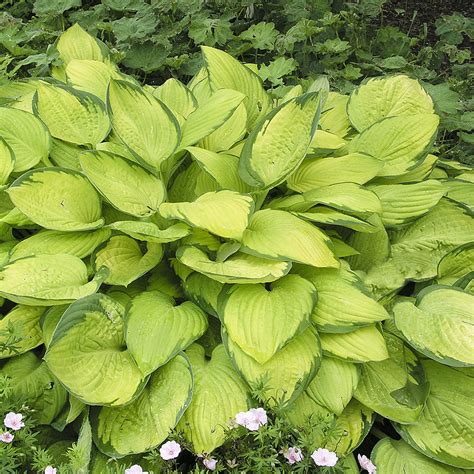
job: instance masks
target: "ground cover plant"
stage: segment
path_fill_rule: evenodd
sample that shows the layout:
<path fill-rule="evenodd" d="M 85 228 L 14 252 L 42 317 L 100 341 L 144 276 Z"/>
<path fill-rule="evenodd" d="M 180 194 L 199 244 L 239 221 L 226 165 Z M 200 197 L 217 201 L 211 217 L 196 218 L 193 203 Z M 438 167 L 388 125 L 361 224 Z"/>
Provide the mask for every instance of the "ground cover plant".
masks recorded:
<path fill-rule="evenodd" d="M 1 86 L 0 139 L 0 291 L 3 317 L 0 321 L 0 408 L 5 430 L 0 437 L 1 472 L 171 472 L 178 470 L 242 472 L 359 472 L 358 464 L 368 472 L 389 473 L 460 473 L 473 468 L 474 421 L 470 403 L 474 389 L 472 349 L 473 171 L 466 165 L 434 155 L 439 119 L 430 96 L 416 80 L 402 74 L 369 79 L 348 96 L 330 90 L 326 79 L 290 88 L 283 97 L 265 89 L 255 64 L 242 64 L 221 49 L 202 47 L 204 66 L 187 85 L 173 78 L 158 86 L 144 85 L 118 69 L 105 45 L 74 24 L 55 44 L 60 58 L 48 77 L 13 81 Z M 371 451 L 367 436 L 381 438 Z"/>

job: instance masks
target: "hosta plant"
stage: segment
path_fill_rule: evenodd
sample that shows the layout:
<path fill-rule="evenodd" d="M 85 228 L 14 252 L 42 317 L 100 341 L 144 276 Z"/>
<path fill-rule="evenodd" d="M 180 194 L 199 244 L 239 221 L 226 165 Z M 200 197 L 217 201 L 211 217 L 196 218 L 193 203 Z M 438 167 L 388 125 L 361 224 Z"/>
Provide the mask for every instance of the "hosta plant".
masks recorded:
<path fill-rule="evenodd" d="M 469 403 L 474 391 L 473 355 L 473 171 L 465 166 L 433 155 L 438 122 L 431 99 L 417 81 L 402 75 L 371 79 L 347 96 L 329 91 L 327 83 L 318 80 L 307 91 L 296 85 L 284 98 L 276 99 L 263 87 L 253 65 L 243 65 L 221 50 L 203 46 L 204 68 L 186 85 L 172 78 L 159 87 L 143 86 L 117 69 L 104 45 L 75 25 L 60 37 L 56 46 L 62 61 L 47 78 L 12 82 L 3 87 L 0 114 L 0 291 L 4 316 L 0 321 L 1 374 L 9 383 L 9 400 L 21 400 L 44 435 L 45 458 L 59 465 L 75 440 L 81 472 L 103 472 L 140 463 L 151 471 L 166 469 L 153 453 L 171 436 L 196 455 L 228 460 L 226 470 L 308 469 L 312 450 L 327 450 L 340 461 L 325 472 L 358 472 L 353 454 L 376 423 L 375 434 L 386 433 L 370 455 L 378 473 L 460 472 L 474 467 L 474 417 Z M 268 462 L 249 464 L 248 455 L 239 457 L 236 439 L 244 433 L 232 428 L 237 414 L 264 405 L 275 424 L 254 438 L 263 457 L 266 440 L 291 432 L 272 452 Z M 290 440 L 306 449 L 303 460 L 287 463 Z"/>

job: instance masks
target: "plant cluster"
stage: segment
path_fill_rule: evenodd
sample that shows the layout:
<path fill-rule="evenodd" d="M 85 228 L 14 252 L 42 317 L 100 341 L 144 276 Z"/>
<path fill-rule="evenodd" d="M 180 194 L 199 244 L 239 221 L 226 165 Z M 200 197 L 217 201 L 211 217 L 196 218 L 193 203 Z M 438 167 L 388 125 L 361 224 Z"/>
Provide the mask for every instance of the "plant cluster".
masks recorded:
<path fill-rule="evenodd" d="M 265 89 L 254 65 L 244 65 L 220 49 L 202 47 L 204 65 L 187 85 L 173 78 L 158 86 L 140 86 L 134 77 L 120 72 L 105 44 L 75 25 L 59 37 L 56 47 L 61 59 L 48 78 L 11 81 L 0 89 L 5 102 L 0 108 L 0 294 L 3 303 L 0 323 L 1 375 L 8 389 L 4 410 L 38 426 L 39 448 L 16 455 L 22 469 L 59 467 L 59 472 L 146 472 L 169 472 L 179 467 L 178 444 L 204 461 L 196 468 L 244 472 L 302 471 L 319 466 L 320 472 L 359 472 L 353 453 L 372 430 L 383 438 L 360 464 L 371 470 L 372 463 L 382 472 L 460 473 L 474 467 L 471 399 L 474 389 L 472 344 L 473 318 L 473 171 L 465 165 L 433 156 L 439 120 L 430 97 L 418 81 L 401 74 L 371 79 L 347 95 L 329 91 L 328 81 L 320 78 L 305 89 L 296 84 L 282 98 Z M 0 443 L 0 456 L 15 448 L 16 439 Z"/>

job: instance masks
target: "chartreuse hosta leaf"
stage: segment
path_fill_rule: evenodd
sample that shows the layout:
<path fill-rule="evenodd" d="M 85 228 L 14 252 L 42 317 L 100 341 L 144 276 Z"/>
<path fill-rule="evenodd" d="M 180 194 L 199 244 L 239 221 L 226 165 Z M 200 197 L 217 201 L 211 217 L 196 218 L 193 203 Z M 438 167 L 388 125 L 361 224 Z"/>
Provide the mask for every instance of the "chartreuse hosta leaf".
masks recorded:
<path fill-rule="evenodd" d="M 343 138 L 346 136 L 350 129 L 351 125 L 346 110 L 349 96 L 343 95 L 339 93 L 330 91 L 324 103 L 322 113 L 319 121 L 319 125 L 323 130 L 331 133 Z"/>
<path fill-rule="evenodd" d="M 191 91 L 182 83 L 178 79 L 170 78 L 161 85 L 153 90 L 152 94 L 163 102 L 177 116 L 179 115 L 186 119 L 198 106 L 197 101 Z"/>
<path fill-rule="evenodd" d="M 56 138 L 77 144 L 83 144 L 94 145 L 100 142 L 108 135 L 110 128 L 110 121 L 102 101 L 90 93 L 82 92 L 60 85 L 41 84 L 38 88 L 36 101 L 34 105 L 36 113 L 47 126 L 52 136 Z"/>
<path fill-rule="evenodd" d="M 42 315 L 39 321 L 40 327 L 42 333 L 44 346 L 48 347 L 53 335 L 55 328 L 68 306 L 69 305 L 56 305 L 58 306 L 53 306 L 46 310 Z"/>
<path fill-rule="evenodd" d="M 109 241 L 96 250 L 93 256 L 94 267 L 98 269 L 105 266 L 110 272 L 105 281 L 108 284 L 126 286 L 156 266 L 161 260 L 163 256 L 163 249 L 161 244 L 149 242 L 141 246 L 137 241 L 126 235 L 117 235 L 112 237 Z"/>
<path fill-rule="evenodd" d="M 166 364 L 153 373 L 143 391 L 135 401 L 122 407 L 97 407 L 93 409 L 91 419 L 94 441 L 99 450 L 111 457 L 119 458 L 129 454 L 146 452 L 154 448 L 164 441 L 178 422 L 191 401 L 193 385 L 193 377 L 189 361 L 182 355 L 177 355 Z"/>
<path fill-rule="evenodd" d="M 243 351 L 254 359 L 260 364 L 265 364 L 294 337 L 309 326 L 311 312 L 316 302 L 316 290 L 311 283 L 298 275 L 288 275 L 271 284 L 263 285 L 235 285 L 226 292 L 219 308 L 219 315 L 230 339 Z"/>
<path fill-rule="evenodd" d="M 181 138 L 178 122 L 171 112 L 162 102 L 152 95 L 139 87 L 123 81 L 111 80 L 108 91 L 107 104 L 111 118 L 114 133 L 119 137 L 121 141 L 131 149 L 140 161 L 153 170 L 159 170 L 161 163 L 173 154 Z"/>
<path fill-rule="evenodd" d="M 16 207 L 34 222 L 48 229 L 63 231 L 79 231 L 95 229 L 102 226 L 104 222 L 101 216 L 101 206 L 100 197 L 86 178 L 81 174 L 75 171 L 58 168 L 43 168 L 26 172 L 10 186 L 7 191 L 12 201 Z"/>
<path fill-rule="evenodd" d="M 270 359 L 265 364 L 260 364 L 240 349 L 238 345 L 229 337 L 224 328 L 222 330 L 222 337 L 228 353 L 238 371 L 254 391 L 258 391 L 260 396 L 270 405 L 289 404 L 307 387 L 319 368 L 321 360 L 321 348 L 318 335 L 314 328 L 310 327 L 294 337 Z"/>
<path fill-rule="evenodd" d="M 194 270 L 222 283 L 263 283 L 272 282 L 280 278 L 288 273 L 291 267 L 291 262 L 274 261 L 238 252 L 222 262 L 211 260 L 207 254 L 199 248 L 191 246 L 183 246 L 177 249 L 176 256 L 178 261 Z"/>
<path fill-rule="evenodd" d="M 126 347 L 123 332 L 124 307 L 106 295 L 96 294 L 76 301 L 66 310 L 56 328 L 44 358 L 49 368 L 70 393 L 89 405 L 102 405 L 119 406 L 131 401 L 141 392 L 144 382 L 144 377 Z"/>
<path fill-rule="evenodd" d="M 59 381 L 48 369 L 46 363 L 39 358 L 32 351 L 11 359 L 0 369 L 0 375 L 10 377 L 12 393 L 9 402 L 20 400 L 31 409 L 34 410 L 35 421 L 39 424 L 48 424 L 52 422 L 61 411 L 67 399 L 67 393 Z M 5 397 L 6 402 L 9 397 Z"/>
<path fill-rule="evenodd" d="M 361 377 L 354 395 L 356 399 L 376 412 L 389 419 L 402 423 L 415 423 L 423 409 L 429 390 L 429 385 L 425 379 L 424 372 L 420 362 L 413 352 L 407 348 L 399 338 L 386 332 L 385 337 L 389 354 L 389 358 L 383 361 L 361 364 Z"/>
<path fill-rule="evenodd" d="M 289 188 L 298 192 L 303 192 L 320 187 L 339 183 L 350 182 L 358 184 L 363 184 L 375 177 L 384 164 L 380 161 L 368 155 L 358 153 L 354 153 L 339 157 L 311 158 L 306 159 L 288 179 L 287 184 Z"/>
<path fill-rule="evenodd" d="M 140 294 L 132 299 L 127 307 L 125 319 L 125 339 L 129 350 L 143 374 L 148 375 L 164 364 L 179 352 L 183 350 L 202 335 L 207 328 L 207 316 L 198 306 L 189 301 L 178 305 L 173 298 L 159 291 L 148 291 Z"/>
<path fill-rule="evenodd" d="M 377 469 L 377 474 L 396 474 L 400 473 L 409 474 L 467 474 L 467 471 L 443 464 L 439 463 L 415 450 L 403 440 L 395 440 L 388 438 L 383 438 L 377 443 L 373 449 L 370 457 Z"/>
<path fill-rule="evenodd" d="M 0 138 L 0 186 L 7 183 L 8 179 L 14 168 L 15 164 L 15 155 L 10 147 L 3 138 Z"/>
<path fill-rule="evenodd" d="M 147 217 L 157 212 L 159 205 L 163 202 L 166 190 L 161 180 L 148 172 L 139 165 L 114 154 L 103 151 L 90 151 L 80 154 L 80 162 L 82 169 L 92 183 L 107 200 L 115 207 L 121 211 L 139 217 Z"/>
<path fill-rule="evenodd" d="M 191 231 L 190 227 L 183 223 L 177 223 L 165 229 L 161 229 L 155 224 L 151 222 L 133 221 L 117 221 L 108 225 L 110 228 L 121 232 L 137 240 L 158 243 L 164 243 L 176 241 L 189 235 Z"/>
<path fill-rule="evenodd" d="M 372 233 L 377 231 L 377 227 L 370 222 L 370 218 L 366 221 L 358 218 L 330 208 L 322 206 L 316 206 L 305 212 L 293 213 L 302 219 L 317 223 L 332 225 L 349 228 L 358 232 L 367 232 Z"/>
<path fill-rule="evenodd" d="M 474 296 L 456 288 L 431 285 L 418 294 L 415 305 L 409 301 L 404 301 L 395 305 L 393 309 L 396 325 L 408 342 L 412 346 L 418 351 L 435 360 L 444 364 L 456 367 L 467 366 L 474 366 L 474 353 L 472 349 L 472 343 L 474 336 Z"/>
<path fill-rule="evenodd" d="M 184 291 L 187 297 L 207 313 L 212 315 L 218 318 L 218 297 L 223 288 L 224 284 L 217 281 L 197 272 L 192 272 L 182 284 Z"/>
<path fill-rule="evenodd" d="M 320 109 L 321 97 L 318 93 L 310 93 L 291 100 L 272 110 L 252 131 L 246 140 L 240 157 L 239 170 L 242 179 L 250 185 L 261 188 L 268 188 L 273 187 L 280 183 L 299 166 L 303 160 L 316 129 Z"/>
<path fill-rule="evenodd" d="M 372 78 L 354 90 L 351 95 L 347 106 L 347 110 L 352 125 L 360 132 L 364 130 L 385 117 L 398 116 L 410 116 L 420 114 L 433 114 L 434 110 L 431 98 L 418 81 L 402 74 L 386 77 Z"/>
<path fill-rule="evenodd" d="M 378 177 L 376 181 L 377 184 L 393 184 L 414 183 L 422 181 L 432 174 L 438 159 L 435 155 L 429 154 L 422 159 L 412 168 L 407 172 L 397 176 L 383 177 L 385 178 Z"/>
<path fill-rule="evenodd" d="M 288 260 L 319 267 L 338 267 L 339 264 L 333 253 L 332 244 L 329 238 L 315 226 L 285 211 L 267 209 L 256 212 L 251 218 L 250 223 L 242 236 L 243 251 L 256 256 L 279 260 Z"/>
<path fill-rule="evenodd" d="M 95 293 L 108 274 L 106 269 L 100 269 L 91 281 L 88 281 L 88 272 L 85 263 L 77 257 L 67 254 L 57 254 L 55 255 L 39 255 L 21 258 L 6 265 L 0 270 L 0 295 L 18 303 L 32 305 L 48 306 L 69 303 L 79 298 Z"/>
<path fill-rule="evenodd" d="M 209 192 L 199 197 L 193 202 L 163 203 L 160 205 L 159 212 L 162 217 L 169 219 L 177 219 L 185 221 L 191 226 L 201 228 L 219 236 L 237 240 L 241 240 L 244 231 L 248 225 L 249 217 L 254 208 L 254 202 L 251 196 L 231 191 L 224 190 L 217 192 Z"/>
<path fill-rule="evenodd" d="M 418 164 L 430 147 L 435 137 L 440 118 L 434 114 L 418 114 L 416 115 L 387 117 L 375 123 L 354 138 L 350 143 L 348 148 L 350 153 L 358 152 L 368 154 L 384 162 L 383 168 L 377 174 L 382 177 L 399 175 L 405 173 Z"/>
<path fill-rule="evenodd" d="M 403 439 L 416 449 L 429 457 L 448 465 L 461 468 L 474 469 L 474 413 L 472 409 L 472 394 L 474 390 L 474 380 L 472 369 L 466 368 L 452 368 L 430 360 L 424 360 L 423 365 L 427 379 L 430 385 L 430 392 L 425 407 L 415 424 L 395 425 Z"/>
<path fill-rule="evenodd" d="M 310 155 L 324 156 L 332 153 L 345 147 L 346 141 L 340 137 L 336 135 L 326 131 L 318 129 L 314 134 L 313 138 L 310 144 L 309 151 Z"/>
<path fill-rule="evenodd" d="M 11 156 L 5 148 L 5 142 L 9 148 L 14 157 L 13 172 L 20 172 L 25 171 L 36 165 L 42 160 L 48 157 L 50 145 L 50 136 L 47 129 L 41 121 L 31 113 L 21 110 L 4 107 L 0 107 L 0 137 L 2 137 L 2 153 L 0 156 L 4 157 L 2 161 L 2 167 L 11 165 Z"/>
<path fill-rule="evenodd" d="M 60 413 L 56 418 L 51 424 L 54 429 L 58 431 L 63 431 L 67 425 L 71 423 L 77 419 L 85 409 L 86 405 L 75 397 L 68 393 L 68 398 L 66 403 Z"/>
<path fill-rule="evenodd" d="M 453 201 L 458 203 L 470 211 L 471 215 L 474 214 L 474 182 L 465 181 L 461 179 L 450 179 L 443 182 L 444 187 L 447 190 L 446 197 Z"/>
<path fill-rule="evenodd" d="M 39 306 L 31 306 L 17 305 L 0 320 L 0 345 L 5 348 L 0 352 L 0 359 L 5 358 L 24 353 L 40 345 L 43 341 L 42 333 L 40 325 L 40 319 L 46 308 Z M 15 351 L 8 349 L 8 340 L 10 335 L 9 328 L 15 328 L 18 332 L 19 341 L 14 344 Z"/>
<path fill-rule="evenodd" d="M 187 441 L 191 443 L 195 453 L 210 453 L 216 448 L 223 444 L 225 440 L 224 430 L 237 413 L 247 410 L 250 398 L 245 384 L 236 372 L 229 358 L 226 353 L 223 345 L 219 345 L 213 350 L 211 358 L 206 360 L 204 348 L 198 344 L 194 344 L 185 351 L 191 364 L 194 380 L 193 395 L 191 403 L 178 424 L 177 430 L 183 432 Z"/>
<path fill-rule="evenodd" d="M 474 270 L 474 243 L 468 243 L 453 250 L 445 255 L 438 264 L 437 275 L 437 283 L 445 285 L 452 285 L 458 280 Z"/>
<path fill-rule="evenodd" d="M 205 46 L 201 46 L 205 64 L 209 78 L 210 84 L 213 89 L 231 89 L 242 93 L 246 96 L 244 103 L 247 110 L 247 127 L 250 131 L 259 119 L 267 114 L 271 108 L 271 99 L 263 87 L 261 79 L 250 69 L 240 63 L 230 55 L 217 49 Z"/>

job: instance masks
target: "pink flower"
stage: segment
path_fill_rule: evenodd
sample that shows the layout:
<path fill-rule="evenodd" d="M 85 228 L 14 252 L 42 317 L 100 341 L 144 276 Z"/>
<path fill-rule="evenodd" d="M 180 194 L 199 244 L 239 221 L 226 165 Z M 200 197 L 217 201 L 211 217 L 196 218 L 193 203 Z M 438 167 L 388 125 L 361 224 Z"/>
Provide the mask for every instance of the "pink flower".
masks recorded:
<path fill-rule="evenodd" d="M 203 461 L 204 466 L 209 470 L 214 471 L 216 468 L 217 460 L 210 458 L 205 458 Z"/>
<path fill-rule="evenodd" d="M 3 432 L 5 433 L 0 434 L 0 441 L 4 442 L 5 443 L 10 443 L 13 441 L 14 437 L 14 435 L 8 432 Z"/>
<path fill-rule="evenodd" d="M 4 421 L 4 425 L 8 428 L 10 428 L 15 431 L 20 430 L 23 426 L 24 428 L 23 416 L 22 414 L 11 412 L 10 412 L 5 416 Z"/>
<path fill-rule="evenodd" d="M 368 457 L 364 455 L 358 454 L 358 461 L 362 469 L 366 470 L 370 474 L 376 474 L 376 467 L 373 463 Z"/>
<path fill-rule="evenodd" d="M 57 470 L 57 469 L 52 466 L 47 466 L 44 471 L 44 474 L 56 474 Z"/>
<path fill-rule="evenodd" d="M 331 467 L 336 465 L 338 460 L 337 454 L 324 448 L 319 448 L 312 453 L 311 457 L 317 466 L 327 466 Z"/>
<path fill-rule="evenodd" d="M 174 441 L 168 441 L 161 446 L 160 450 L 160 454 L 162 458 L 162 459 L 167 460 L 175 459 L 180 454 L 181 450 L 180 444 Z"/>
<path fill-rule="evenodd" d="M 245 427 L 251 431 L 256 431 L 262 426 L 267 423 L 267 416 L 265 410 L 262 408 L 253 408 L 246 412 L 239 412 L 235 417 L 235 421 L 237 424 Z"/>
<path fill-rule="evenodd" d="M 289 447 L 287 451 L 283 453 L 283 456 L 287 459 L 289 464 L 293 464 L 302 461 L 303 457 L 302 453 L 300 449 L 296 447 Z"/>
<path fill-rule="evenodd" d="M 148 474 L 148 472 L 147 471 L 143 471 L 142 467 L 139 465 L 132 465 L 130 468 L 126 469 L 124 474 Z"/>

